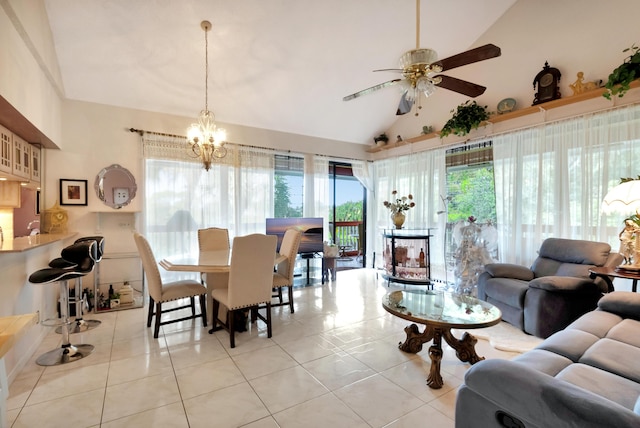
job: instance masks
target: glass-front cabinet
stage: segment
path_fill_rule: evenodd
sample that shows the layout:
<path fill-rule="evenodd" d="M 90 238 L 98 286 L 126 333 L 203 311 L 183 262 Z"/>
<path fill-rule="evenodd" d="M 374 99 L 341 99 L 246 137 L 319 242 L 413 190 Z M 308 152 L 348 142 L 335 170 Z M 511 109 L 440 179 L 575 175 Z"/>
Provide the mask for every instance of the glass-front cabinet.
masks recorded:
<path fill-rule="evenodd" d="M 385 229 L 383 233 L 383 256 L 384 261 L 383 270 L 383 277 L 389 281 L 407 284 L 424 285 L 431 286 L 430 251 L 430 247 L 429 243 L 431 235 L 431 229 Z"/>

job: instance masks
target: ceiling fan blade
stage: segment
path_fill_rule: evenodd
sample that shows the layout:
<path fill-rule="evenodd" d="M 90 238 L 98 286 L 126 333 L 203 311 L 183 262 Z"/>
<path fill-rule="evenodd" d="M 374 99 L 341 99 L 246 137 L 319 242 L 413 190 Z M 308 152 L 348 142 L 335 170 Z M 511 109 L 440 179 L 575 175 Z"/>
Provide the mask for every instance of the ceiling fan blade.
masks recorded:
<path fill-rule="evenodd" d="M 391 68 L 387 69 L 379 69 L 373 70 L 373 72 L 388 71 L 399 72 L 403 72 L 404 70 L 402 69 L 394 68 Z"/>
<path fill-rule="evenodd" d="M 414 102 L 412 101 L 407 100 L 406 97 L 407 92 L 406 91 L 402 94 L 401 98 L 396 114 L 397 115 L 403 115 L 410 112 L 413 106 Z"/>
<path fill-rule="evenodd" d="M 441 81 L 436 86 L 466 95 L 470 97 L 474 98 L 484 93 L 486 89 L 486 87 L 456 78 L 444 75 L 439 75 Z"/>
<path fill-rule="evenodd" d="M 433 63 L 442 66 L 442 71 L 446 71 L 455 68 L 469 64 L 497 57 L 501 55 L 501 49 L 493 44 L 489 44 L 463 52 L 458 54 Z"/>
<path fill-rule="evenodd" d="M 401 79 L 394 79 L 374 86 L 357 92 L 344 97 L 342 101 L 347 101 L 370 93 L 386 87 L 394 85 L 403 80 Z"/>

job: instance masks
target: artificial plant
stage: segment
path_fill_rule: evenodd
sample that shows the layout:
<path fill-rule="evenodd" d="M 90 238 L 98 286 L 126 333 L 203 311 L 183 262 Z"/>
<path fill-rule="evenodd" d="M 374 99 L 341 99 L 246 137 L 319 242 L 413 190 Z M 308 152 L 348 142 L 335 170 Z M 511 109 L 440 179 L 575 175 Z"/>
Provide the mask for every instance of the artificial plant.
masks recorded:
<path fill-rule="evenodd" d="M 626 58 L 622 64 L 612 71 L 604 87 L 608 90 L 603 93 L 604 98 L 611 99 L 612 95 L 622 97 L 630 88 L 630 83 L 634 80 L 640 77 L 640 49 L 634 43 L 630 48 L 624 49 L 623 52 L 627 52 L 632 51 L 631 55 Z"/>
<path fill-rule="evenodd" d="M 440 132 L 440 138 L 443 138 L 451 134 L 462 136 L 467 134 L 473 129 L 477 129 L 481 123 L 489 118 L 489 114 L 487 110 L 487 106 L 479 106 L 476 101 L 467 100 L 465 103 L 459 105 L 455 110 L 451 110 L 452 116 L 446 123 Z"/>

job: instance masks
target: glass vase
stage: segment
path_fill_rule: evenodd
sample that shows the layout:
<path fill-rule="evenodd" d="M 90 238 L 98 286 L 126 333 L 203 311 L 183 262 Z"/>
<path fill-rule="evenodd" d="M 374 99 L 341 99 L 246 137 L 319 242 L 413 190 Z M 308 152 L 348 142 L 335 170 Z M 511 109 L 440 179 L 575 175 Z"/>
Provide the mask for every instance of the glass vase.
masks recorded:
<path fill-rule="evenodd" d="M 402 227 L 405 221 L 405 214 L 401 212 L 395 212 L 397 213 L 392 213 L 391 218 L 394 225 L 396 229 L 402 229 Z"/>

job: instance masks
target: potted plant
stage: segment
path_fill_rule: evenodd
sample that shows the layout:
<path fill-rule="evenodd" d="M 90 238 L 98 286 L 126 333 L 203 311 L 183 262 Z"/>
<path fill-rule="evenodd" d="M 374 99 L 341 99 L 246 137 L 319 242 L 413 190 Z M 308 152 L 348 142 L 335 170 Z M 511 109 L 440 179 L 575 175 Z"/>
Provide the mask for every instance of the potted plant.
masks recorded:
<path fill-rule="evenodd" d="M 464 103 L 459 105 L 456 109 L 451 111 L 453 115 L 446 123 L 440 132 L 440 138 L 443 138 L 451 134 L 462 136 L 467 134 L 473 129 L 477 129 L 481 123 L 489 118 L 489 114 L 487 111 L 487 106 L 480 106 L 474 101 L 468 100 Z"/>
<path fill-rule="evenodd" d="M 623 63 L 619 66 L 609 75 L 608 80 L 604 87 L 607 89 L 602 95 L 609 100 L 613 94 L 619 97 L 623 97 L 626 92 L 630 89 L 630 83 L 634 80 L 640 77 L 640 49 L 635 44 L 628 48 L 623 50 L 623 52 L 627 52 L 632 51 L 631 55 L 626 58 Z"/>
<path fill-rule="evenodd" d="M 379 136 L 375 137 L 374 136 L 374 141 L 377 146 L 386 145 L 389 139 L 386 133 L 381 133 Z"/>

